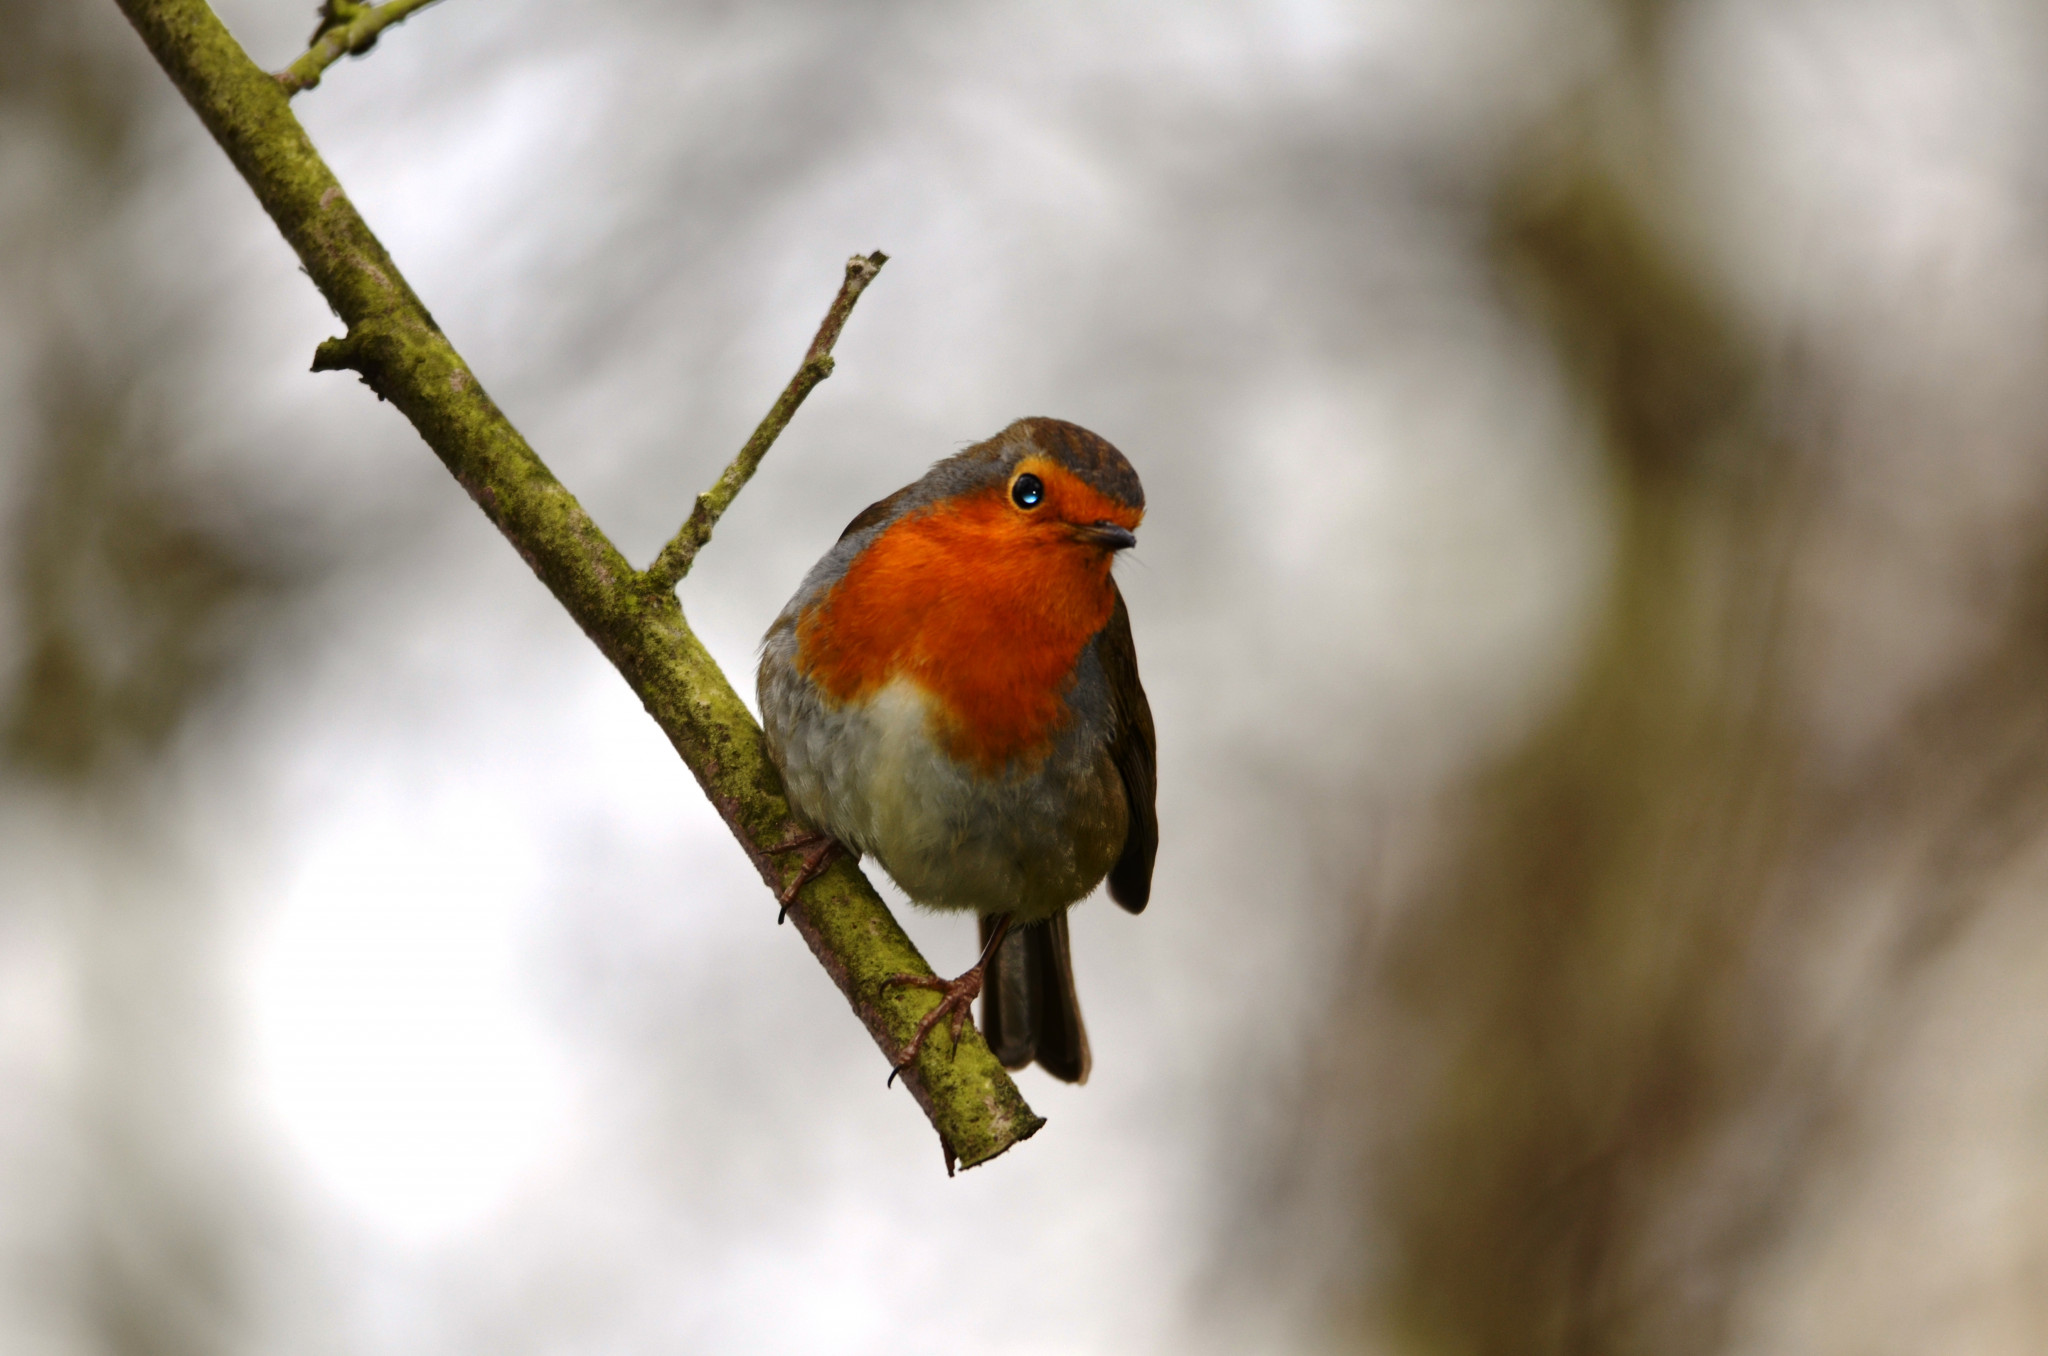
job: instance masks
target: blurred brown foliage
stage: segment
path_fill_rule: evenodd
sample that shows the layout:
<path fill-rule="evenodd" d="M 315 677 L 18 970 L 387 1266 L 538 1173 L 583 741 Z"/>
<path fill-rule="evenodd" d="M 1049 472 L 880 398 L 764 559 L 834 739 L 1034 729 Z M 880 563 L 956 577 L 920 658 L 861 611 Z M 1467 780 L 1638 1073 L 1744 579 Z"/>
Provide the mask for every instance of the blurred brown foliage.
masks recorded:
<path fill-rule="evenodd" d="M 12 362 L 0 583 L 6 647 L 0 654 L 0 795 L 14 831 L 58 859 L 75 853 L 71 888 L 0 900 L 0 925 L 13 939 L 50 939 L 73 985 L 66 1033 L 79 1053 L 49 1088 L 13 1083 L 6 1244 L 8 1341 L 139 1356 L 219 1352 L 238 1328 L 250 1183 L 234 1169 L 235 1139 L 221 1122 L 220 1067 L 205 1046 L 219 1019 L 217 911 L 162 823 L 168 802 L 151 790 L 166 755 L 196 713 L 221 696 L 258 648 L 250 610 L 310 581 L 312 571 L 251 526 L 234 486 L 193 470 L 191 434 L 165 412 L 164 379 L 178 364 L 176 306 L 147 285 L 156 263 L 126 232 L 151 181 L 147 120 L 164 110 L 124 32 L 78 6 L 41 0 L 0 3 L 0 115 L 11 149 L 0 271 Z M 30 879 L 35 865 L 17 857 L 14 880 Z"/>
<path fill-rule="evenodd" d="M 1322 1308 L 1338 1346 L 1436 1353 L 1701 1353 L 1751 1347 L 1836 1351 L 1939 1349 L 1973 1323 L 1909 1297 L 1917 1290 L 1959 1290 L 2006 1331 L 2048 1340 L 2048 1289 L 1983 1282 L 1962 1258 L 1928 1259 L 1911 1280 L 1874 1267 L 1801 1314 L 1798 1287 L 1823 1196 L 1890 1135 L 1881 1096 L 1927 992 L 1943 993 L 1940 963 L 1993 910 L 2038 910 L 2025 873 L 2048 836 L 2048 532 L 2039 498 L 2044 409 L 2026 390 L 2048 347 L 1997 353 L 2007 402 L 1972 429 L 1857 380 L 1845 351 L 1759 334 L 1691 244 L 1668 170 L 1681 153 L 1662 130 L 1658 30 L 1679 7 L 1645 7 L 1633 51 L 1512 163 L 1494 213 L 1502 287 L 1552 337 L 1605 444 L 1620 532 L 1608 595 L 1572 692 L 1515 753 L 1426 811 L 1427 863 L 1364 898 L 1370 926 L 1312 1062 L 1303 1125 L 1278 1159 L 1287 1185 L 1261 1207 L 1264 1243 L 1302 1223 L 1280 1255 L 1324 1278 Z M 1914 635 L 1925 679 L 1888 706 L 1841 696 L 1885 650 L 1858 629 Z M 1968 1143 L 1907 1145 L 1930 1180 Z M 1920 1254 L 1924 1221 L 1900 1221 L 1890 1256 Z M 1774 1346 L 1804 1321 L 1820 1323 L 1821 1346 Z M 1880 1170 L 1850 1194 L 1917 1190 Z M 2011 1021 L 2031 1029 L 2032 1000 L 2015 993 Z M 1988 512 L 1958 482 L 1994 482 Z M 1334 1180 L 1350 1184 L 1338 1207 L 1317 1199 Z M 1342 1245 L 1305 1264 L 1303 1241 Z"/>
<path fill-rule="evenodd" d="M 1259 798 L 1324 797 L 1296 768 L 1196 747 L 1229 705 L 1151 655 L 1210 655 L 1213 619 L 1278 612 L 1245 540 L 1234 414 L 1277 366 L 1385 355 L 1351 313 L 1462 279 L 1434 234 L 1465 225 L 1461 204 L 1426 204 L 1427 249 L 1374 233 L 1376 193 L 1425 197 L 1479 179 L 1494 296 L 1562 372 L 1603 463 L 1615 544 L 1568 686 L 1506 754 L 1392 806 L 1360 797 L 1317 806 L 1323 839 L 1375 835 L 1385 869 L 1357 885 L 1335 924 L 1315 901 L 1198 882 L 1121 956 L 1126 1035 L 1266 996 L 1215 993 L 1249 900 L 1284 932 L 1357 924 L 1329 1009 L 1266 1044 L 1304 1051 L 1302 1089 L 1271 1138 L 1244 1136 L 1199 1175 L 1157 1143 L 1171 1125 L 1174 1153 L 1226 1119 L 1248 1076 L 1190 1061 L 1165 1075 L 1134 1060 L 986 1195 L 891 1213 L 885 1129 L 807 1159 L 763 1130 L 843 1062 L 820 1046 L 784 1103 L 732 1087 L 744 1048 L 717 1014 L 765 1003 L 759 976 L 723 952 L 694 971 L 674 956 L 707 948 L 696 916 L 614 945 L 643 967 L 600 970 L 591 988 L 646 999 L 644 1049 L 589 1019 L 634 1099 L 650 1086 L 674 1119 L 618 1107 L 599 1171 L 564 1170 L 545 1203 L 453 1247 L 396 1262 L 332 1205 L 267 1179 L 275 1146 L 249 1153 L 218 888 L 178 814 L 181 743 L 238 687 L 332 561 L 288 548 L 236 475 L 201 469 L 227 418 L 195 419 L 176 397 L 195 330 L 230 314 L 150 236 L 189 161 L 152 157 L 163 120 L 188 118 L 108 5 L 0 0 L 0 320 L 8 341 L 0 540 L 0 798 L 11 843 L 45 846 L 35 898 L 0 897 L 7 978 L 42 971 L 60 1054 L 15 1060 L 0 1121 L 0 1335 L 41 1349 L 175 1354 L 314 1334 L 328 1349 L 552 1350 L 673 1332 L 670 1307 L 728 1334 L 738 1294 L 786 1296 L 761 1258 L 828 1258 L 838 1273 L 800 1281 L 839 1296 L 885 1282 L 964 1295 L 962 1311 L 1033 1341 L 1008 1294 L 984 1300 L 961 1278 L 959 1254 L 873 1270 L 873 1255 L 912 1236 L 995 1238 L 1089 1188 L 1134 1179 L 1130 1146 L 1161 1149 L 1160 1193 L 1219 1197 L 1215 1249 L 1252 1336 L 1228 1349 L 1494 1354 L 2048 1350 L 2048 1202 L 2040 1031 L 2048 847 L 2048 214 L 2040 210 L 2041 122 L 1990 85 L 1988 50 L 2040 19 L 1982 4 L 1583 6 L 1616 36 L 1580 90 L 1495 161 L 1457 159 L 1426 127 L 1353 125 L 1401 107 L 1308 96 L 1297 106 L 1259 85 L 1247 114 L 1175 66 L 1050 100 L 983 105 L 1117 190 L 1032 219 L 1005 248 L 1044 311 L 949 296 L 931 315 L 972 319 L 997 385 L 1053 333 L 1075 369 L 1044 378 L 1063 398 L 1084 396 L 1132 423 L 1168 491 L 1155 517 L 1162 642 L 1147 654 L 1162 696 L 1180 686 L 1182 807 L 1253 824 Z M 695 335 L 658 364 L 681 371 L 759 304 L 726 253 L 818 202 L 795 183 L 832 179 L 841 146 L 824 119 L 862 122 L 860 173 L 950 209 L 961 164 L 987 156 L 962 119 L 958 159 L 904 156 L 935 116 L 909 95 L 966 59 L 1008 58 L 1021 8 L 974 13 L 956 37 L 929 9 L 872 28 L 795 9 L 779 29 L 715 7 L 665 35 L 673 52 L 726 40 L 722 53 L 807 49 L 770 79 L 738 60 L 735 102 L 676 105 L 635 74 L 635 123 L 657 129 L 577 190 L 637 224 L 588 248 L 611 267 L 576 268 L 574 249 L 523 240 L 546 326 L 472 310 L 469 323 L 536 371 L 560 363 L 563 381 L 519 391 L 521 418 L 631 444 L 596 418 L 671 399 L 629 385 L 566 397 L 596 368 L 622 366 L 648 335 Z M 1861 125 L 1924 113 L 1906 90 L 1827 85 L 1856 32 L 1937 29 L 2018 132 L 1985 151 L 1969 134 L 1920 149 L 1944 167 L 1975 154 L 2019 167 L 2011 224 L 1959 242 L 1942 237 L 1914 269 L 1855 271 L 1841 298 L 1756 294 L 1839 284 L 1774 273 L 1700 184 L 1742 184 L 1740 134 L 1686 109 L 1673 63 L 1703 18 L 1769 32 L 1733 76 L 1762 84 L 1768 59 L 1817 109 Z M 932 398 L 930 429 L 881 397 L 781 492 L 835 532 L 871 449 L 964 435 L 966 415 Z M 666 430 L 616 473 L 613 511 L 644 500 L 651 534 L 688 498 L 694 467 Z M 451 103 L 531 41 L 522 25 L 442 16 L 495 35 L 445 70 Z M 1271 266 L 1240 309 L 1171 311 L 1222 256 Z M 566 932 L 628 889 L 597 859 L 621 855 L 613 838 L 560 870 L 575 882 Z M 613 12 L 585 57 L 604 72 L 669 15 Z M 1077 1301 L 1107 1310 L 1156 1258 L 1128 1251 L 1075 1270 L 1109 1278 Z M 1207 1199 L 1129 1226 L 1164 1254 Z M 789 541 L 731 559 L 734 575 L 788 553 L 793 570 L 816 551 Z M 1029 178 L 986 219 L 1038 210 L 1046 192 Z M 1191 1008 L 1141 963 L 1177 953 Z M 809 1038 L 807 1009 L 763 1027 L 789 1048 Z M 898 1292 L 869 1295 L 894 1350 Z M 673 881 L 647 886 L 648 910 L 672 921 Z M 397 611 L 398 588 L 362 590 L 362 612 Z M 296 707 L 268 738 L 289 745 L 313 716 Z M 1091 257 L 1086 231 L 1144 237 Z M 1405 400 L 1471 389 L 1417 377 Z M 1100 313 L 1075 332 L 1047 317 L 1077 307 Z M 403 653 L 406 619 L 365 665 Z M 1812 255 L 1850 247 L 1816 226 Z"/>
<path fill-rule="evenodd" d="M 54 162 L 35 191 L 19 191 L 0 259 L 14 322 L 31 347 L 19 369 L 27 397 L 12 407 L 16 489 L 9 505 L 5 573 L 18 651 L 0 696 L 0 763 L 21 772 L 77 782 L 121 754 L 149 758 L 230 668 L 248 633 L 228 624 L 238 605 L 282 586 L 292 574 L 283 561 L 264 558 L 264 539 L 235 518 L 231 487 L 198 481 L 178 464 L 178 435 L 157 413 L 156 383 L 164 355 L 153 334 L 121 330 L 119 310 L 93 304 L 137 275 L 115 224 L 143 186 L 144 68 L 68 5 L 9 0 L 0 14 L 11 41 L 0 45 L 0 117 L 34 128 Z"/>

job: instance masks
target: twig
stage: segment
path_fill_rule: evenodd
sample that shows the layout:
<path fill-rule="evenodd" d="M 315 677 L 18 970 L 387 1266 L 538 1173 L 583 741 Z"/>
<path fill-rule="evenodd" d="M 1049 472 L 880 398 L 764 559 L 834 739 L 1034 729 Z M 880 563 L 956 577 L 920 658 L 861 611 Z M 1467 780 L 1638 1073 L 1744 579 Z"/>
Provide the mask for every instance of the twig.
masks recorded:
<path fill-rule="evenodd" d="M 321 9 L 322 23 L 312 36 L 310 48 L 274 78 L 289 96 L 318 85 L 326 68 L 345 55 L 362 55 L 371 49 L 384 29 L 400 22 L 437 0 L 391 0 L 381 6 L 350 0 L 326 0 Z"/>
<path fill-rule="evenodd" d="M 687 520 L 644 574 L 647 586 L 658 591 L 672 590 L 689 571 L 699 550 L 709 541 L 716 523 L 757 470 L 766 454 L 811 390 L 833 372 L 832 350 L 858 298 L 888 259 L 878 250 L 868 256 L 854 256 L 847 261 L 844 281 L 798 368 L 763 420 L 711 489 L 699 495 Z"/>
<path fill-rule="evenodd" d="M 793 821 L 758 725 L 687 624 L 673 591 L 652 591 L 489 398 L 356 211 L 298 123 L 278 82 L 253 64 L 203 0 L 116 0 L 144 41 L 244 178 L 348 331 L 316 350 L 315 370 L 352 369 L 407 419 L 628 683 L 683 759 L 775 893 L 800 869 L 796 856 L 768 850 L 802 831 Z M 929 967 L 855 864 L 842 860 L 804 887 L 787 915 L 893 1064 L 935 997 L 885 983 L 896 972 L 929 974 Z M 920 1054 L 903 1078 L 938 1133 L 946 1158 L 972 1167 L 1007 1150 L 1043 1125 L 977 1034 L 969 1031 L 956 1049 L 934 1042 Z"/>

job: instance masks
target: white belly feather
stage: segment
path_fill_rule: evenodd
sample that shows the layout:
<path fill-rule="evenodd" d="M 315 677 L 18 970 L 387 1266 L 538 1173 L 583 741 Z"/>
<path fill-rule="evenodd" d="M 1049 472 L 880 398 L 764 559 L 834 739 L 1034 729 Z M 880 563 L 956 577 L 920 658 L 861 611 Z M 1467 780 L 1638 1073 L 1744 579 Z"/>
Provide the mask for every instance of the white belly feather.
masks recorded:
<path fill-rule="evenodd" d="M 919 687 L 900 677 L 863 702 L 832 705 L 775 660 L 773 641 L 762 688 L 765 717 L 792 804 L 811 823 L 879 861 L 912 899 L 927 907 L 1015 913 L 1023 922 L 1053 914 L 1083 896 L 1099 882 L 1121 848 L 1126 825 L 1122 788 L 1098 741 L 1075 729 L 1038 762 L 988 774 L 953 760 L 934 737 L 928 697 Z"/>

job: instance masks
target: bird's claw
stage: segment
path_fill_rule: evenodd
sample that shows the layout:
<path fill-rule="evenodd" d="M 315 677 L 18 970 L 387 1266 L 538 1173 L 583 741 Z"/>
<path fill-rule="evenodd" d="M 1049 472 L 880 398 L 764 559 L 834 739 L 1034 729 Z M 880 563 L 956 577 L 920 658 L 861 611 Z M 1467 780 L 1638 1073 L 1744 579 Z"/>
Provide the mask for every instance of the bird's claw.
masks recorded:
<path fill-rule="evenodd" d="M 954 980 L 946 981 L 935 976 L 898 973 L 884 980 L 884 987 L 903 986 L 921 988 L 942 994 L 941 1001 L 923 1017 L 901 1060 L 893 1066 L 884 1086 L 889 1086 L 918 1056 L 929 1034 L 941 1020 L 950 1017 L 949 1028 L 954 1054 L 971 1016 L 971 1005 L 983 989 L 983 966 L 978 964 Z"/>
<path fill-rule="evenodd" d="M 778 926 L 786 921 L 789 908 L 801 890 L 829 867 L 836 856 L 849 855 L 849 850 L 833 836 L 813 831 L 805 831 L 794 835 L 780 843 L 763 848 L 763 856 L 774 856 L 793 851 L 803 851 L 800 868 L 792 881 L 776 895 L 779 903 Z"/>

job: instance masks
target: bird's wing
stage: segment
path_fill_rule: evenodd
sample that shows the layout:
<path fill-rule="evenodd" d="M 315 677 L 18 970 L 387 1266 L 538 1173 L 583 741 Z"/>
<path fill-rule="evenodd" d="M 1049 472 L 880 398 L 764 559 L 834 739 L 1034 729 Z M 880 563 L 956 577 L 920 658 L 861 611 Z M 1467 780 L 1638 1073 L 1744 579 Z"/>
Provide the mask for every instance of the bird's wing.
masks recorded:
<path fill-rule="evenodd" d="M 1120 590 L 1116 591 L 1112 616 L 1098 639 L 1098 653 L 1109 688 L 1112 710 L 1111 756 L 1120 776 L 1128 808 L 1128 829 L 1123 849 L 1108 878 L 1111 897 L 1131 913 L 1142 912 L 1148 901 L 1158 836 L 1155 796 L 1156 767 L 1154 723 L 1141 683 L 1127 609 Z"/>
<path fill-rule="evenodd" d="M 888 521 L 894 514 L 898 505 L 917 485 L 913 483 L 870 505 L 855 517 L 841 534 L 840 540 L 866 529 Z"/>

